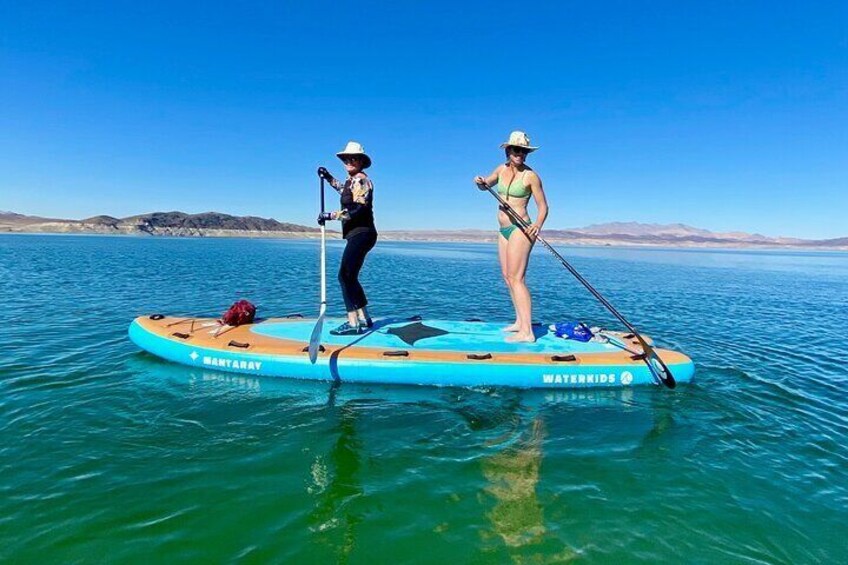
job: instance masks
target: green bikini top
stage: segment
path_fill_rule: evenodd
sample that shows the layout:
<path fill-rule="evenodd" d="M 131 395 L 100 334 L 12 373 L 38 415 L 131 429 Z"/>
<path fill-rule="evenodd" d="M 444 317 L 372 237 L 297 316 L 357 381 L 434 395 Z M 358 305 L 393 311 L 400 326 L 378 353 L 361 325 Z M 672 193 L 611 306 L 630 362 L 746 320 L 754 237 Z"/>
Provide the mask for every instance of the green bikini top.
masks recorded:
<path fill-rule="evenodd" d="M 524 198 L 531 196 L 531 189 L 524 184 L 524 179 L 529 169 L 525 169 L 521 174 L 516 174 L 513 178 L 508 186 L 503 186 L 501 174 L 498 177 L 497 191 L 502 196 Z M 518 181 L 518 186 L 515 185 Z"/>

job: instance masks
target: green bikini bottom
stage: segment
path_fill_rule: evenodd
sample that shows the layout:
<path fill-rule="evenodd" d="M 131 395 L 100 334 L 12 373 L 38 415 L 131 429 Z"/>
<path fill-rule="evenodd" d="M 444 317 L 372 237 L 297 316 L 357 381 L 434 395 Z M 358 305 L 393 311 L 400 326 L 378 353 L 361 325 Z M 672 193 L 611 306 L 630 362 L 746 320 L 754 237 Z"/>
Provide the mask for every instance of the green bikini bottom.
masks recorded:
<path fill-rule="evenodd" d="M 515 230 L 520 228 L 516 225 L 512 224 L 505 227 L 500 227 L 499 230 L 500 234 L 504 239 L 509 240 L 510 236 Z M 528 223 L 532 224 L 532 220 L 528 220 Z"/>

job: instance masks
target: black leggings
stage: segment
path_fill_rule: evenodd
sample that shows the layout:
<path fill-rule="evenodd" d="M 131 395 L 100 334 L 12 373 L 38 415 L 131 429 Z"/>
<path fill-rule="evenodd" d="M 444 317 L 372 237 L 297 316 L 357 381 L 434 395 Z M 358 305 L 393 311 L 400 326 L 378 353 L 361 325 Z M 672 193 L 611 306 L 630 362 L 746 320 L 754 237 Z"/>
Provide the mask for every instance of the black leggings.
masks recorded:
<path fill-rule="evenodd" d="M 338 276 L 346 309 L 349 313 L 366 306 L 368 302 L 363 289 L 358 280 L 358 276 L 367 254 L 374 246 L 377 240 L 377 232 L 368 230 L 351 236 L 347 241 L 342 258 Z"/>

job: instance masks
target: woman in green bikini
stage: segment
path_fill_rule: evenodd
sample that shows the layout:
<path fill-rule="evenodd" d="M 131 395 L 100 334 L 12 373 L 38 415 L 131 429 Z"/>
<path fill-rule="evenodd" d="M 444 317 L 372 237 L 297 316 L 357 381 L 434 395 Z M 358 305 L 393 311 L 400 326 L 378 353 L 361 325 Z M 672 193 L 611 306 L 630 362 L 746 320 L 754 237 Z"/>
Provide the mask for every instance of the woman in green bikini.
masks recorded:
<path fill-rule="evenodd" d="M 489 177 L 477 176 L 474 181 L 482 191 L 496 184 L 498 192 L 519 215 L 532 225 L 525 231 L 513 224 L 509 216 L 501 209 L 498 214 L 500 229 L 498 240 L 499 257 L 502 274 L 509 290 L 516 313 L 515 322 L 503 329 L 514 334 L 506 339 L 512 342 L 534 342 L 535 338 L 532 329 L 532 300 L 525 280 L 530 252 L 548 214 L 548 207 L 540 178 L 525 162 L 528 154 L 539 148 L 530 145 L 530 140 L 524 132 L 516 131 L 511 133 L 508 141 L 500 146 L 505 149 L 507 163 L 498 166 Z M 527 207 L 532 195 L 538 210 L 538 217 L 534 223 L 530 218 Z"/>

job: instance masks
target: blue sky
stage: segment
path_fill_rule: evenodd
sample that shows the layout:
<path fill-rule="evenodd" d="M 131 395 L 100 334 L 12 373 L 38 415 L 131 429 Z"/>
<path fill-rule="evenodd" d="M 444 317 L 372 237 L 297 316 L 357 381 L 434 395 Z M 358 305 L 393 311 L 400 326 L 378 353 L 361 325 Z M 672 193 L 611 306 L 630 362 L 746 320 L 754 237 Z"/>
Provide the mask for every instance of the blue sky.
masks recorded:
<path fill-rule="evenodd" d="M 317 206 L 317 164 L 342 174 L 334 154 L 350 139 L 360 140 L 371 154 L 378 228 L 494 228 L 492 198 L 475 190 L 469 179 L 492 170 L 503 157 L 499 145 L 513 129 L 525 129 L 542 148 L 530 158 L 545 184 L 552 210 L 547 227 L 564 228 L 609 221 L 680 222 L 717 231 L 741 230 L 776 235 L 823 238 L 848 235 L 848 6 L 845 2 L 787 3 L 763 2 L 382 2 L 28 3 L 0 0 L 0 209 L 31 214 L 80 218 L 102 213 L 122 216 L 155 210 L 218 211 L 313 224 Z"/>

